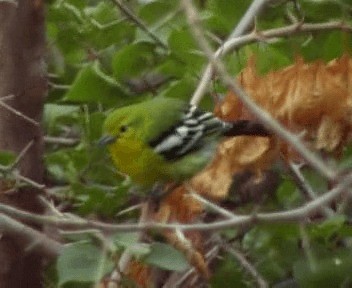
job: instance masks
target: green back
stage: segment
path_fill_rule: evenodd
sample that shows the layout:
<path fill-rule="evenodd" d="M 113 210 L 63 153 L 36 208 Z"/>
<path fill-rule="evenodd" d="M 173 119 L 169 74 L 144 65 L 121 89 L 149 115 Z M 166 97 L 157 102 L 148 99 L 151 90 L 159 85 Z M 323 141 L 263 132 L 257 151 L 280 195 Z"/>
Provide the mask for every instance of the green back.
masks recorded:
<path fill-rule="evenodd" d="M 155 98 L 136 104 L 117 109 L 110 114 L 107 118 L 104 125 L 104 131 L 112 135 L 116 135 L 118 132 L 121 125 L 126 125 L 134 129 L 134 136 L 143 141 L 144 142 L 148 142 L 157 137 L 162 133 L 178 122 L 183 112 L 186 103 L 180 100 L 172 98 L 156 97 Z"/>

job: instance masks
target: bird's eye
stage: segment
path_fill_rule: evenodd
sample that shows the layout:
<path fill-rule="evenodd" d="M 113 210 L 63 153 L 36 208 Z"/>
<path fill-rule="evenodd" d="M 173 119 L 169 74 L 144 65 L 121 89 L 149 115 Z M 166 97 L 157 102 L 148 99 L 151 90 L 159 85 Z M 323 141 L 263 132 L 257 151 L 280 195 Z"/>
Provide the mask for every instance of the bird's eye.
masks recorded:
<path fill-rule="evenodd" d="M 122 125 L 120 128 L 120 132 L 123 133 L 127 131 L 128 127 L 127 125 Z"/>

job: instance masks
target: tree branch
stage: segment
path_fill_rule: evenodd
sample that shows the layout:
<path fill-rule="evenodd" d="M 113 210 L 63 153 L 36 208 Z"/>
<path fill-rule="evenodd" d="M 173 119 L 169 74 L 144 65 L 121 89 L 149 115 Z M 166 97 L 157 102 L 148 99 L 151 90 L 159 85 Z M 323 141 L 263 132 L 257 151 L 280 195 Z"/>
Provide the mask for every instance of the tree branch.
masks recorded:
<path fill-rule="evenodd" d="M 64 229 L 82 229 L 93 228 L 108 232 L 127 232 L 148 230 L 152 229 L 161 230 L 172 230 L 177 229 L 186 231 L 187 230 L 209 231 L 222 229 L 232 227 L 241 227 L 255 223 L 280 223 L 303 222 L 310 223 L 310 217 L 321 210 L 321 206 L 325 206 L 338 199 L 352 183 L 352 174 L 347 174 L 340 182 L 338 186 L 326 193 L 312 200 L 297 208 L 292 209 L 288 211 L 281 211 L 269 213 L 259 213 L 251 215 L 234 215 L 229 219 L 224 220 L 212 223 L 182 224 L 174 223 L 169 224 L 157 223 L 121 224 L 110 224 L 96 221 L 88 220 L 75 216 L 64 214 L 63 217 L 53 216 L 44 216 L 20 210 L 4 204 L 0 204 L 0 212 L 4 213 L 14 218 L 37 224 L 44 224 L 53 226 Z"/>
<path fill-rule="evenodd" d="M 332 22 L 312 23 L 296 23 L 283 27 L 261 31 L 253 31 L 245 35 L 237 37 L 233 36 L 228 39 L 218 48 L 214 54 L 214 58 L 219 59 L 236 49 L 242 46 L 256 42 L 281 37 L 287 37 L 299 34 L 335 30 L 340 30 L 348 32 L 352 32 L 352 26 L 340 21 L 330 21 Z M 214 70 L 214 65 L 210 62 L 206 68 L 199 83 L 197 88 L 194 93 L 190 102 L 195 105 L 198 105 L 203 96 L 206 92 L 209 86 Z"/>
<path fill-rule="evenodd" d="M 338 175 L 337 169 L 333 169 L 327 166 L 322 159 L 309 150 L 305 146 L 296 135 L 290 132 L 282 126 L 279 122 L 272 118 L 270 114 L 258 106 L 246 93 L 240 86 L 235 79 L 232 78 L 227 72 L 225 67 L 222 62 L 217 59 L 206 39 L 202 30 L 197 12 L 191 1 L 183 0 L 181 2 L 188 19 L 189 24 L 194 37 L 202 50 L 208 58 L 210 63 L 215 67 L 224 84 L 228 86 L 230 90 L 234 92 L 241 101 L 243 105 L 255 115 L 257 119 L 285 141 L 289 143 L 305 160 L 323 176 L 332 181 L 336 180 Z"/>

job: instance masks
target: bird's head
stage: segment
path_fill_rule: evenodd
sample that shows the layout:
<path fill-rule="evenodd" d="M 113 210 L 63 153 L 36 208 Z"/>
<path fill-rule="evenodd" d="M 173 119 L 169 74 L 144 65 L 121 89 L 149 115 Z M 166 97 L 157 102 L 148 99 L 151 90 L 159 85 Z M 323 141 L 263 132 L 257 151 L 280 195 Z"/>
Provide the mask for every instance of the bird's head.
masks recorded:
<path fill-rule="evenodd" d="M 110 145 L 122 139 L 132 139 L 137 137 L 136 132 L 136 126 L 140 121 L 138 115 L 132 115 L 131 110 L 125 108 L 121 108 L 116 110 L 109 114 L 104 123 L 103 128 L 103 135 L 97 143 L 102 146 Z"/>

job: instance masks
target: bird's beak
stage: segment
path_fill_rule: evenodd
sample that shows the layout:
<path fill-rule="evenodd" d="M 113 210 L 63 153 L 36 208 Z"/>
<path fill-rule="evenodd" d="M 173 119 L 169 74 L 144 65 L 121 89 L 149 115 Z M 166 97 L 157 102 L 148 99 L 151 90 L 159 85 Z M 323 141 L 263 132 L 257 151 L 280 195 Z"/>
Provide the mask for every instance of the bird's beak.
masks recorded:
<path fill-rule="evenodd" d="M 102 147 L 108 145 L 108 144 L 112 144 L 116 139 L 118 137 L 114 136 L 108 135 L 103 135 L 98 141 L 98 146 Z"/>

